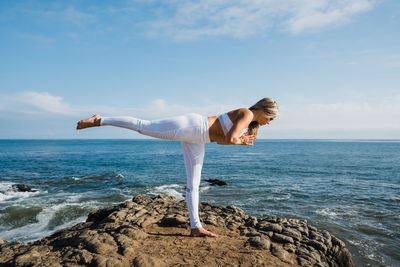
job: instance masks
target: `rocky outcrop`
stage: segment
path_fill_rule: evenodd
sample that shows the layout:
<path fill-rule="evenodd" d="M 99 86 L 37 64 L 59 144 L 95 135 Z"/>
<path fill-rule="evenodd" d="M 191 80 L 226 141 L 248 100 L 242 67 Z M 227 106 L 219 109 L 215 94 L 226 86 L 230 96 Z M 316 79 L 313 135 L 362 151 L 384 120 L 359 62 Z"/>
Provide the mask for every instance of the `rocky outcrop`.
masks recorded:
<path fill-rule="evenodd" d="M 23 184 L 12 184 L 11 186 L 0 191 L 1 194 L 5 194 L 15 192 L 38 192 L 38 190 L 32 189 L 28 186 Z"/>
<path fill-rule="evenodd" d="M 211 186 L 215 186 L 216 185 L 220 186 L 224 186 L 228 184 L 224 181 L 216 179 L 205 179 L 206 182 L 210 183 Z"/>
<path fill-rule="evenodd" d="M 38 190 L 32 190 L 30 187 L 23 184 L 15 184 L 11 186 L 14 191 L 23 192 L 35 192 Z"/>
<path fill-rule="evenodd" d="M 173 265 L 182 266 L 279 266 L 354 266 L 351 255 L 342 241 L 327 231 L 317 229 L 303 220 L 270 217 L 260 218 L 246 215 L 242 210 L 232 205 L 226 207 L 200 203 L 200 213 L 204 228 L 219 234 L 218 238 L 195 238 L 188 235 L 190 231 L 187 209 L 185 201 L 178 201 L 173 197 L 162 195 L 155 197 L 137 195 L 133 199 L 118 206 L 108 207 L 89 214 L 87 221 L 74 226 L 37 241 L 26 244 L 20 241 L 6 242 L 0 239 L 0 266 L 169 266 Z"/>

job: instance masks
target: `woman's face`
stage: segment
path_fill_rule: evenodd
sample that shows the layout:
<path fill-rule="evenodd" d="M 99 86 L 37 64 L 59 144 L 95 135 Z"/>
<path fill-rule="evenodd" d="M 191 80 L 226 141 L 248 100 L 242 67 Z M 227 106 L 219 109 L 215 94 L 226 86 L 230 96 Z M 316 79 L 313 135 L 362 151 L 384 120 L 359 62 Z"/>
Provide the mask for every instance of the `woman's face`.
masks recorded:
<path fill-rule="evenodd" d="M 269 125 L 272 120 L 273 120 L 275 119 L 269 116 L 264 112 L 262 112 L 262 116 L 260 116 L 260 118 L 258 122 L 260 125 L 264 125 L 268 124 Z"/>

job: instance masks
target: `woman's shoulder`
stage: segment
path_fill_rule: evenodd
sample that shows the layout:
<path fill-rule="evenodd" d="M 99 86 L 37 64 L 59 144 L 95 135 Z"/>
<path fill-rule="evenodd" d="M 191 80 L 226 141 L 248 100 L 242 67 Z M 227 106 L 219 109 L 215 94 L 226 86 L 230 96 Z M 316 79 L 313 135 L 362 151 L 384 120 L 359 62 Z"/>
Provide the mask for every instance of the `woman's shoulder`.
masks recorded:
<path fill-rule="evenodd" d="M 243 118 L 252 118 L 253 114 L 248 108 L 241 108 L 233 110 L 229 112 L 228 111 L 229 116 L 234 118 L 234 120 L 235 120 Z"/>
<path fill-rule="evenodd" d="M 231 112 L 238 115 L 248 115 L 252 114 L 251 110 L 250 110 L 247 108 L 240 108 L 238 109 L 232 110 Z"/>

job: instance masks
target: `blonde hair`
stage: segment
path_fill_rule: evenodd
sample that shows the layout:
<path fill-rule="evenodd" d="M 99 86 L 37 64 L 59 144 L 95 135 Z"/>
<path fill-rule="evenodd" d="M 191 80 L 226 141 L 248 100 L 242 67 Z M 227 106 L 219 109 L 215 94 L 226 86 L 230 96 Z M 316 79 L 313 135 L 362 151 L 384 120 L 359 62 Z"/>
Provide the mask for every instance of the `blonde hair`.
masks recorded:
<path fill-rule="evenodd" d="M 271 98 L 264 98 L 260 100 L 255 104 L 248 109 L 251 110 L 262 110 L 265 114 L 271 118 L 276 118 L 279 114 L 279 108 L 276 102 Z M 257 135 L 258 133 L 258 129 L 260 126 L 257 121 L 254 121 L 249 124 L 248 129 L 248 134 L 253 135 Z"/>

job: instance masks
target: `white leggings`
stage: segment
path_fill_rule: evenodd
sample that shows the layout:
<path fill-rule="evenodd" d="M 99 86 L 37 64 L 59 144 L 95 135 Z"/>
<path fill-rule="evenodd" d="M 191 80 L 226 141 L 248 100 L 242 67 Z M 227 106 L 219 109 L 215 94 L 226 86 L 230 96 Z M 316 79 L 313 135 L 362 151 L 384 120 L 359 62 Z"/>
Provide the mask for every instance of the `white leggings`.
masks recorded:
<path fill-rule="evenodd" d="M 209 135 L 209 131 L 208 118 L 194 113 L 186 115 L 159 120 L 148 121 L 126 116 L 116 117 L 103 117 L 100 122 L 100 125 L 108 125 L 131 129 L 145 135 L 162 139 L 171 140 L 182 141 L 182 145 L 187 176 L 186 196 L 186 200 L 189 212 L 191 228 L 198 228 L 202 226 L 200 220 L 198 211 L 199 199 L 199 189 L 205 149 L 205 143 L 210 142 Z"/>

